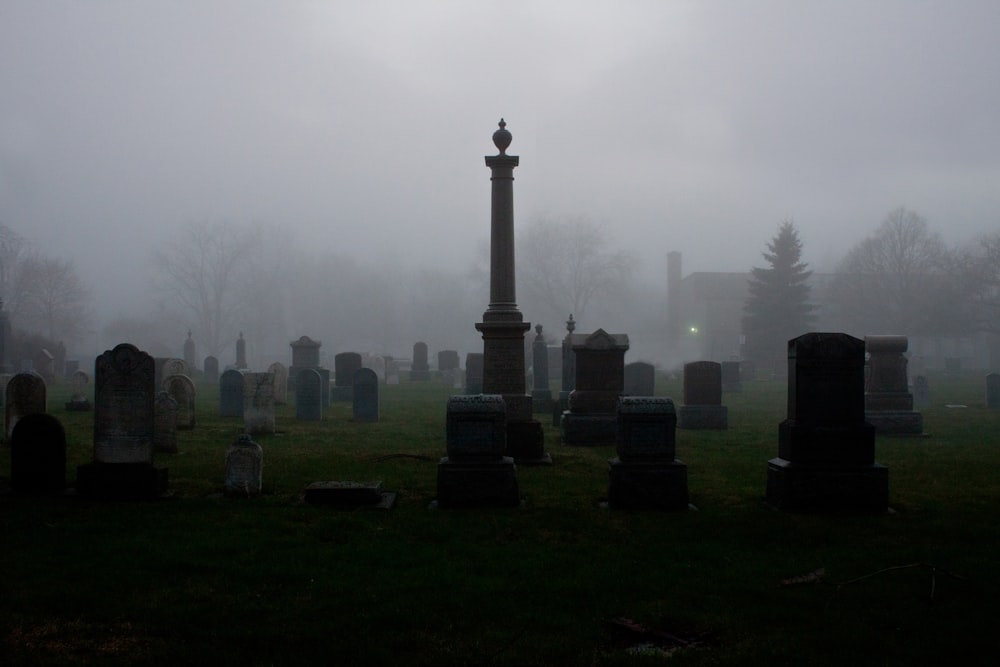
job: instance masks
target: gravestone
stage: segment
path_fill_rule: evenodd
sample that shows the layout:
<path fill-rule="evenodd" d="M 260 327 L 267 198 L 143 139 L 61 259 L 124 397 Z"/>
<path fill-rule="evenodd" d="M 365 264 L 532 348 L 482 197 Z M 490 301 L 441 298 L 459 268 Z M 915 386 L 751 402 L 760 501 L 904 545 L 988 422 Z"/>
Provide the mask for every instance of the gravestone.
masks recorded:
<path fill-rule="evenodd" d="M 921 408 L 925 408 L 931 406 L 931 398 L 929 384 L 926 376 L 918 375 L 913 382 L 913 395 L 914 407 Z"/>
<path fill-rule="evenodd" d="M 298 376 L 298 372 L 303 369 L 308 368 L 318 369 L 320 366 L 320 355 L 321 341 L 316 341 L 307 336 L 303 335 L 298 339 L 290 343 L 292 354 L 292 363 L 288 370 L 289 390 L 295 391 L 294 383 Z"/>
<path fill-rule="evenodd" d="M 42 377 L 34 373 L 17 373 L 7 382 L 5 396 L 5 442 L 10 442 L 13 430 L 18 420 L 30 414 L 47 413 L 47 395 L 45 382 Z"/>
<path fill-rule="evenodd" d="M 253 441 L 250 435 L 242 434 L 226 449 L 225 460 L 225 471 L 224 494 L 230 497 L 252 497 L 261 494 L 262 484 L 263 450 L 259 444 Z"/>
<path fill-rule="evenodd" d="M 533 376 L 532 407 L 534 412 L 549 413 L 553 410 L 553 399 L 550 385 L 549 372 L 548 347 L 543 336 L 543 326 L 539 323 L 535 328 L 536 335 L 532 345 L 532 362 Z"/>
<path fill-rule="evenodd" d="M 737 361 L 725 361 L 721 363 L 721 379 L 723 392 L 738 393 L 742 391 L 741 366 L 741 362 Z"/>
<path fill-rule="evenodd" d="M 88 397 L 89 387 L 89 376 L 84 372 L 80 370 L 76 370 L 72 374 L 70 379 L 71 383 L 71 395 L 70 399 L 65 405 L 66 411 L 89 411 L 91 407 Z"/>
<path fill-rule="evenodd" d="M 353 384 L 356 372 L 363 367 L 361 354 L 354 352 L 343 352 L 334 356 L 334 386 L 331 398 L 331 402 L 351 402 L 353 394 Z"/>
<path fill-rule="evenodd" d="M 865 345 L 868 356 L 865 390 L 865 420 L 874 426 L 877 434 L 890 435 L 919 435 L 923 433 L 923 414 L 913 410 L 914 398 L 909 390 L 907 376 L 907 360 L 904 354 L 909 346 L 907 336 L 880 336 L 865 336 Z"/>
<path fill-rule="evenodd" d="M 676 437 L 675 430 L 677 419 L 673 402 L 670 398 L 645 396 L 622 396 L 618 404 L 617 457 L 609 461 L 608 505 L 613 509 L 645 509 L 684 510 L 688 508 L 687 466 L 676 458 Z"/>
<path fill-rule="evenodd" d="M 173 453 L 178 452 L 176 433 L 177 429 L 178 403 L 167 391 L 160 391 L 157 395 L 154 407 L 154 422 L 153 445 L 154 452 Z"/>
<path fill-rule="evenodd" d="M 184 343 L 183 350 L 184 361 L 190 374 L 197 370 L 196 365 L 196 345 L 192 338 L 192 333 L 189 329 L 187 333 L 187 338 Z"/>
<path fill-rule="evenodd" d="M 575 354 L 572 348 L 572 338 L 576 324 L 571 313 L 566 323 L 567 333 L 561 344 L 561 356 L 560 390 L 557 404 L 553 406 L 553 420 L 552 424 L 556 429 L 560 427 L 563 413 L 569 409 L 569 396 L 575 385 Z"/>
<path fill-rule="evenodd" d="M 824 512 L 884 512 L 888 510 L 888 469 L 874 461 L 875 428 L 865 421 L 864 379 L 865 345 L 863 341 L 842 333 L 810 333 L 788 341 L 788 418 L 779 425 L 779 456 L 768 461 L 766 496 L 768 502 L 779 509 Z"/>
<path fill-rule="evenodd" d="M 43 413 L 33 413 L 22 416 L 14 427 L 9 441 L 11 453 L 10 464 L 10 478 L 11 490 L 17 494 L 60 495 L 66 490 L 66 437 L 62 424 L 53 416 Z"/>
<path fill-rule="evenodd" d="M 384 357 L 385 366 L 386 384 L 395 386 L 400 384 L 400 375 L 398 362 L 393 358 L 389 356 Z"/>
<path fill-rule="evenodd" d="M 217 357 L 213 356 L 208 356 L 204 359 L 203 366 L 203 376 L 205 384 L 217 384 L 219 381 L 219 361 Z"/>
<path fill-rule="evenodd" d="M 174 358 L 168 358 L 157 364 L 158 373 L 156 376 L 156 386 L 161 387 L 164 380 L 175 375 L 188 375 L 188 370 L 187 366 L 183 360 Z"/>
<path fill-rule="evenodd" d="M 321 380 L 321 399 L 324 407 L 328 407 L 331 405 L 332 395 L 332 387 L 333 383 L 330 377 L 330 369 L 320 367 L 315 369 L 319 373 Z"/>
<path fill-rule="evenodd" d="M 363 366 L 367 368 L 371 368 L 376 374 L 380 382 L 386 382 L 386 365 L 385 358 L 379 355 L 368 354 L 363 357 Z"/>
<path fill-rule="evenodd" d="M 220 404 L 220 417 L 243 417 L 244 403 L 244 372 L 236 369 L 229 369 L 222 373 L 219 380 Z"/>
<path fill-rule="evenodd" d="M 167 490 L 167 469 L 153 466 L 155 407 L 155 366 L 152 356 L 124 342 L 98 356 L 95 363 L 94 418 L 94 459 L 92 463 L 82 465 L 77 468 L 77 492 L 85 496 L 112 498 L 154 498 L 162 496 Z"/>
<path fill-rule="evenodd" d="M 182 430 L 190 430 L 195 427 L 196 417 L 195 413 L 196 395 L 195 385 L 187 375 L 172 375 L 166 377 L 160 387 L 165 391 L 177 402 L 176 428 Z"/>
<path fill-rule="evenodd" d="M 683 383 L 684 405 L 679 410 L 678 427 L 682 429 L 695 430 L 724 430 L 728 428 L 728 408 L 722 405 L 722 390 L 721 363 L 709 361 L 699 361 L 684 364 Z"/>
<path fill-rule="evenodd" d="M 296 388 L 295 394 L 296 416 L 297 421 L 321 421 L 323 409 L 322 400 L 321 377 L 318 371 L 314 369 L 303 369 L 299 371 L 295 384 Z"/>
<path fill-rule="evenodd" d="M 468 353 L 466 356 L 466 385 L 465 394 L 478 394 L 482 393 L 483 387 L 483 353 Z"/>
<path fill-rule="evenodd" d="M 249 368 L 248 367 L 246 352 L 246 342 L 243 336 L 243 332 L 240 330 L 238 339 L 236 342 L 236 353 L 235 368 L 240 370 Z"/>
<path fill-rule="evenodd" d="M 437 353 L 438 365 L 438 371 L 443 382 L 449 386 L 461 388 L 462 384 L 459 353 L 454 350 L 442 350 Z"/>
<path fill-rule="evenodd" d="M 373 423 L 379 421 L 379 387 L 378 378 L 373 370 L 365 368 L 360 368 L 355 372 L 353 390 L 353 419 L 357 422 Z"/>
<path fill-rule="evenodd" d="M 507 424 L 503 396 L 478 394 L 452 397 L 448 400 L 446 418 L 446 456 L 439 461 L 437 476 L 437 505 L 445 508 L 482 507 L 517 507 L 520 502 L 514 459 L 505 455 Z"/>
<path fill-rule="evenodd" d="M 285 405 L 287 402 L 287 397 L 289 382 L 289 372 L 287 367 L 283 364 L 279 362 L 274 362 L 268 368 L 268 372 L 274 376 L 274 399 L 276 405 Z"/>
<path fill-rule="evenodd" d="M 418 342 L 413 345 L 413 350 L 410 374 L 410 381 L 428 381 L 430 378 L 428 359 L 428 348 L 426 343 L 422 342 Z"/>
<path fill-rule="evenodd" d="M 271 434 L 276 431 L 274 396 L 274 376 L 266 372 L 244 372 L 244 394 L 243 415 L 245 430 L 248 435 Z"/>
<path fill-rule="evenodd" d="M 617 440 L 617 413 L 618 401 L 624 390 L 624 356 L 629 347 L 628 335 L 622 334 L 610 334 L 601 329 L 591 334 L 572 334 L 570 342 L 575 356 L 575 389 L 569 394 L 569 409 L 562 414 L 560 428 L 563 444 L 576 446 L 614 446 Z"/>
<path fill-rule="evenodd" d="M 996 373 L 989 373 L 985 379 L 985 404 L 987 408 L 992 409 L 1000 408 L 1000 374 Z"/>
<path fill-rule="evenodd" d="M 655 395 L 655 368 L 652 364 L 645 362 L 633 362 L 625 365 L 624 370 L 624 379 L 623 394 L 626 396 L 642 396 L 649 397 Z"/>

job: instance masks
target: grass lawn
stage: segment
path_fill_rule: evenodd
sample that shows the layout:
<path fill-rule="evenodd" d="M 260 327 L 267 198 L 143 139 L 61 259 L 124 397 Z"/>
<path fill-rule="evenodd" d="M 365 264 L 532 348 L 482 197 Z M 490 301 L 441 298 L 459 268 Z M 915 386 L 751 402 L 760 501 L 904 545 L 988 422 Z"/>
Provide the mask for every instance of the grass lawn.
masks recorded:
<path fill-rule="evenodd" d="M 319 423 L 296 423 L 293 404 L 278 408 L 278 434 L 256 438 L 264 450 L 264 495 L 253 499 L 222 498 L 225 449 L 241 431 L 241 420 L 217 417 L 218 388 L 199 384 L 197 427 L 178 433 L 179 454 L 157 454 L 156 463 L 169 468 L 171 498 L 153 502 L 101 502 L 77 498 L 31 498 L 0 494 L 0 665 L 260 665 L 333 664 L 369 665 L 908 665 L 996 664 L 1000 643 L 1000 411 L 984 409 L 982 375 L 930 376 L 934 406 L 923 410 L 927 438 L 878 437 L 875 458 L 889 468 L 891 514 L 872 516 L 815 516 L 774 511 L 763 502 L 767 460 L 777 455 L 777 425 L 785 416 L 785 384 L 759 381 L 723 398 L 729 409 L 729 431 L 677 431 L 678 457 L 687 463 L 693 512 L 614 512 L 600 506 L 613 449 L 563 447 L 547 415 L 541 415 L 552 467 L 518 467 L 522 509 L 432 510 L 438 458 L 444 455 L 445 403 L 452 390 L 437 382 L 382 386 L 381 422 L 357 425 L 350 420 L 350 404 L 335 404 Z M 379 479 L 399 496 L 393 510 L 340 510 L 303 504 L 299 495 L 310 481 Z M 68 481 L 92 456 L 93 413 L 64 412 L 69 387 L 49 388 L 49 410 L 63 422 L 68 436 Z M 657 393 L 680 398 L 680 381 L 659 376 Z M 9 486 L 9 448 L 0 455 L 0 488 Z"/>

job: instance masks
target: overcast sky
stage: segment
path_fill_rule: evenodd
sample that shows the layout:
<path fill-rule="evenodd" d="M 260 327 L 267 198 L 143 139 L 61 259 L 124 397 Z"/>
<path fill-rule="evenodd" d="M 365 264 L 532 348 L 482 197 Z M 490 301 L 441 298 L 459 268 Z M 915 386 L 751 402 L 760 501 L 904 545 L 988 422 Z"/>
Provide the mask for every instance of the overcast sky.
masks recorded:
<path fill-rule="evenodd" d="M 661 280 L 668 250 L 684 252 L 684 270 L 746 270 L 763 262 L 759 254 L 784 218 L 795 219 L 811 266 L 826 270 L 898 205 L 916 210 L 953 245 L 1000 225 L 1000 1 L 737 1 L 387 2 L 0 0 L 0 221 L 38 243 L 48 254 L 72 257 L 95 291 L 124 303 L 146 283 L 150 247 L 188 221 L 257 221 L 286 227 L 300 246 L 390 261 L 462 268 L 489 236 L 489 173 L 482 156 L 495 153 L 490 136 L 503 115 L 522 165 L 515 171 L 515 221 L 520 228 L 540 216 L 587 216 L 610 227 L 614 244 L 637 254 L 644 276 Z"/>

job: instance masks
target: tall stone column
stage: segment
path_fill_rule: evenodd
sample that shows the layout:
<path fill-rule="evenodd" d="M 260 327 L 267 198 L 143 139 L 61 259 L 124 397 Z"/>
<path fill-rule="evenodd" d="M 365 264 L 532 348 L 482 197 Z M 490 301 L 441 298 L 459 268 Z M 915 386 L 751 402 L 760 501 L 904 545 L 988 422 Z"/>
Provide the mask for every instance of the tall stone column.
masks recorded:
<path fill-rule="evenodd" d="M 502 118 L 492 137 L 499 154 L 485 157 L 486 166 L 490 168 L 492 186 L 491 205 L 490 302 L 481 322 L 474 326 L 483 334 L 484 348 L 483 393 L 502 395 L 505 403 L 507 423 L 507 453 L 520 463 L 546 459 L 541 424 L 532 420 L 532 398 L 526 391 L 524 347 L 524 335 L 531 323 L 524 321 L 516 303 L 513 197 L 513 170 L 519 163 L 519 157 L 505 154 L 513 138 Z"/>

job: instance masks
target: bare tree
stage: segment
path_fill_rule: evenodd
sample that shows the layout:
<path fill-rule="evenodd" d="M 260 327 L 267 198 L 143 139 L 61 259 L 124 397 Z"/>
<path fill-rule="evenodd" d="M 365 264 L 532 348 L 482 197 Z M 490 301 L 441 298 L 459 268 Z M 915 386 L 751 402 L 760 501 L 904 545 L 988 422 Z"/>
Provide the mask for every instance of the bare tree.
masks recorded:
<path fill-rule="evenodd" d="M 1000 335 L 1000 231 L 979 238 L 972 247 L 955 255 L 955 273 L 962 286 L 962 292 L 966 298 L 965 305 L 969 330 Z"/>
<path fill-rule="evenodd" d="M 16 325 L 25 331 L 36 331 L 55 341 L 81 339 L 89 327 L 89 293 L 79 276 L 75 266 L 71 261 L 37 256 L 31 256 L 22 261 L 17 277 L 19 300 Z"/>

